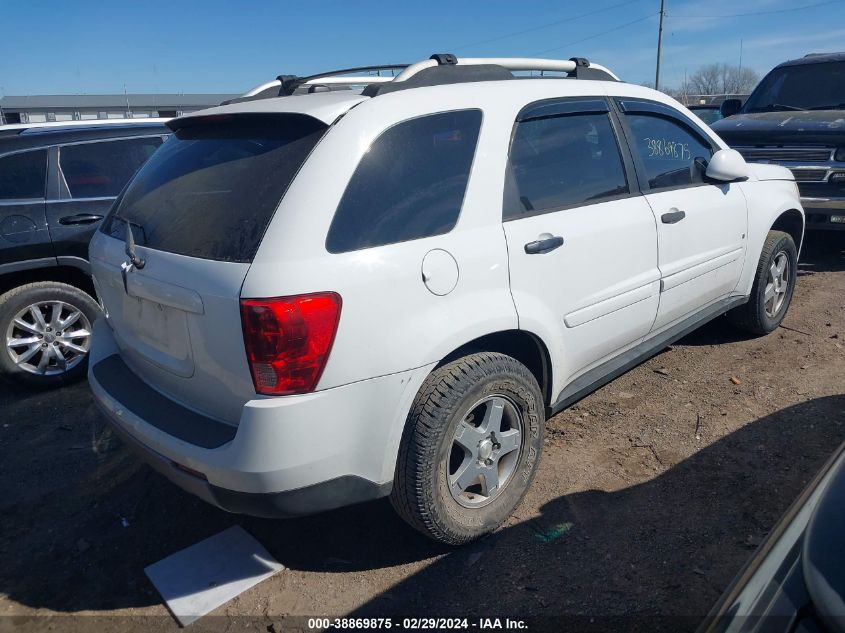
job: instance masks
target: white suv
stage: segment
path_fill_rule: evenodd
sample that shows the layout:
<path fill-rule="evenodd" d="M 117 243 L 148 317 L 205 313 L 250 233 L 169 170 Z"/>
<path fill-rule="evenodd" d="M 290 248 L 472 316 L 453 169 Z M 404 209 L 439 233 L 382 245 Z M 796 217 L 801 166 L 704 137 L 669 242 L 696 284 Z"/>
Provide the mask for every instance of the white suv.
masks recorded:
<path fill-rule="evenodd" d="M 116 431 L 173 482 L 227 511 L 271 517 L 310 513 L 386 496 L 410 524 L 436 539 L 458 545 L 497 528 L 520 502 L 539 466 L 545 419 L 707 321 L 725 313 L 756 335 L 778 327 L 792 298 L 804 219 L 792 173 L 778 166 L 748 165 L 689 111 L 662 93 L 618 81 L 612 73 L 585 60 L 463 59 L 439 55 L 409 66 L 392 79 L 344 75 L 281 81 L 275 98 L 249 98 L 171 121 L 172 136 L 133 179 L 90 244 L 90 261 L 105 315 L 94 327 L 89 383 Z M 527 69 L 545 71 L 543 76 L 516 76 Z"/>

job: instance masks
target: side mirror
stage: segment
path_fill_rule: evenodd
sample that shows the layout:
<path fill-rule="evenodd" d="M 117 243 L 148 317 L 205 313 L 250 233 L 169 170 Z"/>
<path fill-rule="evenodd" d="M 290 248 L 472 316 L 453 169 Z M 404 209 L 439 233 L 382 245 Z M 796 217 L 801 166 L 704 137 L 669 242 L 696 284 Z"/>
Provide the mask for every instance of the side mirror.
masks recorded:
<path fill-rule="evenodd" d="M 746 162 L 742 155 L 734 149 L 723 149 L 716 152 L 712 157 L 706 169 L 706 176 L 710 179 L 723 182 L 732 182 L 749 179 L 750 171 Z"/>
<path fill-rule="evenodd" d="M 726 118 L 738 113 L 742 106 L 742 101 L 739 99 L 725 99 L 720 106 L 720 112 L 722 116 Z"/>

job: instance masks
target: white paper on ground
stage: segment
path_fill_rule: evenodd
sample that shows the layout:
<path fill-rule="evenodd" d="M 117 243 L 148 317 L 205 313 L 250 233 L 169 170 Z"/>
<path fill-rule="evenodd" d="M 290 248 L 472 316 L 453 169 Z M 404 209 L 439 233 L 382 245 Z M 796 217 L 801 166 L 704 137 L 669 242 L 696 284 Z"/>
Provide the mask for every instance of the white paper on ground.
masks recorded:
<path fill-rule="evenodd" d="M 164 600 L 169 609 L 182 626 L 187 625 L 284 568 L 281 564 L 277 562 L 257 540 L 239 526 L 234 526 L 174 554 L 145 568 L 145 572 Z"/>

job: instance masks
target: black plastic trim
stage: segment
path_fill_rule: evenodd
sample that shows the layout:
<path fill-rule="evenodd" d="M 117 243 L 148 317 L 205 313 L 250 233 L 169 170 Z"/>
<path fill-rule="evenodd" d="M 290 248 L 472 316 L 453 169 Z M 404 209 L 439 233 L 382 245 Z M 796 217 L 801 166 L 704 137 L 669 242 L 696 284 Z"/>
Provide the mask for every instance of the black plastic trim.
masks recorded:
<path fill-rule="evenodd" d="M 564 388 L 550 408 L 549 415 L 554 415 L 646 360 L 677 340 L 731 309 L 748 301 L 748 297 L 741 296 L 724 299 L 694 314 L 672 327 L 650 339 L 586 372 Z"/>
<path fill-rule="evenodd" d="M 607 99 L 600 97 L 565 97 L 563 98 L 552 98 L 530 103 L 521 109 L 516 118 L 518 122 L 576 114 L 589 113 L 606 113 L 611 110 Z"/>
<path fill-rule="evenodd" d="M 76 268 L 88 274 L 91 274 L 90 263 L 86 259 L 74 256 L 57 256 L 56 260 L 59 266 L 67 266 Z"/>
<path fill-rule="evenodd" d="M 445 64 L 423 69 L 402 82 L 394 81 L 367 85 L 361 95 L 372 97 L 398 91 L 415 88 L 487 81 L 513 80 L 514 76 L 504 67 L 492 64 L 474 65 L 459 65 Z"/>
<path fill-rule="evenodd" d="M 446 53 L 436 53 L 431 55 L 429 59 L 437 61 L 438 65 L 457 65 L 457 59 L 454 54 Z"/>
<path fill-rule="evenodd" d="M 36 269 L 53 267 L 57 265 L 57 260 L 54 256 L 36 259 L 17 261 L 0 264 L 0 274 L 4 274 Z"/>
<path fill-rule="evenodd" d="M 392 482 L 378 484 L 354 475 L 346 475 L 295 490 L 273 493 L 248 493 L 230 490 L 209 485 L 209 489 L 219 507 L 230 512 L 266 518 L 287 518 L 307 515 L 374 500 L 388 496 L 392 489 Z"/>
<path fill-rule="evenodd" d="M 208 449 L 217 448 L 233 440 L 237 431 L 237 427 L 209 418 L 184 407 L 154 390 L 131 371 L 119 355 L 114 354 L 97 363 L 92 370 L 94 376 L 105 391 L 126 409 L 147 423 L 172 436 L 197 446 Z"/>

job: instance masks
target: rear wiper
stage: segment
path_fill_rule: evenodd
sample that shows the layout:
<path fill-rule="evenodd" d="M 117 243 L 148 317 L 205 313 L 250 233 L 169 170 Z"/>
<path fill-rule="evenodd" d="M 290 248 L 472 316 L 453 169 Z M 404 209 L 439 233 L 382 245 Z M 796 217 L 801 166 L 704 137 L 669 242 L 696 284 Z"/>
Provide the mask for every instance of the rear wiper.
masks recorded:
<path fill-rule="evenodd" d="M 129 259 L 129 263 L 135 268 L 139 270 L 143 268 L 146 264 L 145 260 L 139 257 L 136 252 L 136 246 L 130 222 L 127 220 L 125 225 L 126 227 L 126 240 L 125 253 Z"/>
<path fill-rule="evenodd" d="M 124 216 L 120 214 L 114 213 L 113 218 L 135 227 L 141 230 L 143 242 L 146 246 L 147 241 L 147 237 L 146 232 L 142 224 L 135 222 L 130 220 Z M 111 230 L 112 234 L 115 232 Z"/>
<path fill-rule="evenodd" d="M 815 106 L 808 109 L 813 110 L 830 110 L 845 109 L 845 103 L 838 103 L 840 104 L 831 105 Z"/>

